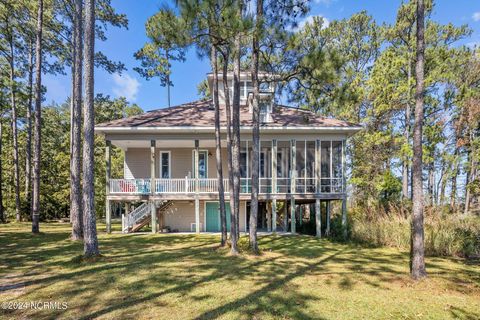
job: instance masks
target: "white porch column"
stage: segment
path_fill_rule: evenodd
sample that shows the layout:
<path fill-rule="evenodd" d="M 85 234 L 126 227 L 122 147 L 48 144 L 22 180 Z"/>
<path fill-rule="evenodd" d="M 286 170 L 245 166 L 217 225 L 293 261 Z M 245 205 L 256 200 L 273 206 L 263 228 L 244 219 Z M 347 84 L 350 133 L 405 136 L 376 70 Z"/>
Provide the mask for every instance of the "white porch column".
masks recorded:
<path fill-rule="evenodd" d="M 195 182 L 195 231 L 196 233 L 200 233 L 200 214 L 199 193 L 199 140 L 195 140 L 194 160 Z"/>
<path fill-rule="evenodd" d="M 319 198 L 317 198 L 315 204 L 315 214 L 316 232 L 316 237 L 321 238 L 321 203 Z"/>
<path fill-rule="evenodd" d="M 302 225 L 303 223 L 304 210 L 304 206 L 305 205 L 301 204 L 299 206 L 299 224 Z"/>
<path fill-rule="evenodd" d="M 199 234 L 201 230 L 200 229 L 200 208 L 199 197 L 197 196 L 195 196 L 195 201 L 194 199 L 195 207 L 195 231 L 198 235 Z"/>
<path fill-rule="evenodd" d="M 277 141 L 278 140 L 274 139 L 272 141 L 272 167 L 272 175 L 271 173 L 272 179 L 272 189 L 271 193 L 276 194 L 277 192 Z"/>
<path fill-rule="evenodd" d="M 326 201 L 326 235 L 329 236 L 330 234 L 330 216 L 331 206 L 330 204 L 331 200 L 327 200 L 329 201 Z"/>
<path fill-rule="evenodd" d="M 317 139 L 315 145 L 315 177 L 316 181 L 315 186 L 316 194 L 319 194 L 321 191 L 321 140 Z"/>
<path fill-rule="evenodd" d="M 291 231 L 292 233 L 296 233 L 295 208 L 296 210 L 295 202 L 295 198 L 294 194 L 296 193 L 296 140 L 292 138 L 291 143 L 291 196 L 291 227 Z"/>
<path fill-rule="evenodd" d="M 125 207 L 124 210 L 125 211 L 123 215 L 122 213 L 122 232 L 123 234 L 126 227 L 125 225 L 126 223 L 126 217 L 128 216 L 129 212 L 129 203 L 127 202 L 125 202 L 124 207 Z"/>
<path fill-rule="evenodd" d="M 106 139 L 105 153 L 106 175 L 106 201 L 105 205 L 106 215 L 106 231 L 107 233 L 111 233 L 111 210 L 110 201 L 108 197 L 110 193 L 110 189 L 111 169 L 111 141 L 107 140 Z"/>
<path fill-rule="evenodd" d="M 151 154 L 150 159 L 150 192 L 151 196 L 153 196 L 155 192 L 155 172 L 156 167 L 155 154 L 156 142 L 155 140 L 151 140 L 151 144 L 150 151 Z M 153 199 L 150 199 L 151 219 L 152 233 L 156 233 L 157 231 L 157 219 L 155 203 L 154 203 Z"/>
<path fill-rule="evenodd" d="M 267 210 L 267 232 L 271 232 L 272 218 L 272 210 L 271 203 L 266 202 Z"/>
<path fill-rule="evenodd" d="M 341 161 L 342 169 L 341 168 L 342 176 L 342 192 L 344 197 L 342 201 L 342 223 L 343 233 L 344 239 L 347 239 L 348 235 L 347 228 L 347 200 L 346 179 L 345 169 L 346 147 L 346 140 L 342 140 L 342 157 Z"/>
<path fill-rule="evenodd" d="M 346 152 L 346 140 L 342 140 L 342 157 L 341 161 L 342 169 L 341 168 L 342 176 L 342 193 L 344 193 L 346 198 L 346 176 L 345 172 Z"/>
<path fill-rule="evenodd" d="M 347 239 L 348 234 L 347 229 L 347 202 L 346 195 L 342 200 L 342 223 L 343 235 L 344 239 Z"/>
<path fill-rule="evenodd" d="M 272 232 L 276 232 L 277 226 L 277 201 L 275 197 L 272 201 Z"/>

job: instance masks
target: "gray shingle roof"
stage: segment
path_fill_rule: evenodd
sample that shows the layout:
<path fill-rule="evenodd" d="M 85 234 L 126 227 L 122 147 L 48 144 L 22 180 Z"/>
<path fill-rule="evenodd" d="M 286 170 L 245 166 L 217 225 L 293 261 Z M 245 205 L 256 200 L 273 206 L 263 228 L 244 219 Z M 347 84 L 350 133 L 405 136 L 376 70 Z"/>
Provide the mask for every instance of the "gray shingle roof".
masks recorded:
<path fill-rule="evenodd" d="M 99 124 L 95 126 L 104 128 L 141 127 L 213 127 L 215 118 L 211 100 L 200 100 L 168 108 L 165 108 L 149 111 L 142 114 L 126 118 Z M 264 127 L 333 127 L 359 127 L 359 125 L 344 121 L 320 116 L 310 111 L 298 109 L 280 105 L 276 105 L 271 116 L 273 121 L 261 125 Z M 252 115 L 249 111 L 246 105 L 241 106 L 240 116 L 241 126 L 252 126 Z M 225 113 L 225 107 L 221 105 L 221 125 L 224 126 L 226 122 Z"/>

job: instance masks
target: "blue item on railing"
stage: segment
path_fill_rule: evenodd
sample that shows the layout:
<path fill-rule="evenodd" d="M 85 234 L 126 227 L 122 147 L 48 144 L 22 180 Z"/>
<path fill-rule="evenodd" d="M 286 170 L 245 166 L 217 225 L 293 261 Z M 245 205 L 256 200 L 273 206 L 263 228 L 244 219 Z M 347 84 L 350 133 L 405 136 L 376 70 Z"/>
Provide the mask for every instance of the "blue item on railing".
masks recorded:
<path fill-rule="evenodd" d="M 137 189 L 138 193 L 143 194 L 149 194 L 150 192 L 150 184 L 146 181 L 137 181 Z"/>

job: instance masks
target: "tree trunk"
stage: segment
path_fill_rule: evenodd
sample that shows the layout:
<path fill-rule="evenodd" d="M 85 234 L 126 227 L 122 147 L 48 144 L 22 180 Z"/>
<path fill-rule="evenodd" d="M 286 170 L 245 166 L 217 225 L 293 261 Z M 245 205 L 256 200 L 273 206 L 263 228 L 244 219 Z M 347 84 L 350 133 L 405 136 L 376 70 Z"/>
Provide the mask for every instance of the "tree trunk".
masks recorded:
<path fill-rule="evenodd" d="M 21 220 L 20 209 L 20 197 L 19 174 L 18 144 L 17 121 L 16 94 L 15 75 L 15 60 L 13 30 L 11 30 L 11 34 L 9 39 L 10 51 L 11 56 L 9 60 L 10 72 L 10 81 L 11 115 L 11 121 L 13 141 L 13 152 L 14 174 L 15 203 L 16 218 L 17 222 Z"/>
<path fill-rule="evenodd" d="M 40 176 L 41 154 L 41 84 L 42 62 L 42 45 L 43 11 L 43 0 L 38 0 L 38 13 L 37 20 L 36 43 L 36 63 L 35 92 L 35 123 L 34 144 L 33 165 L 34 163 L 33 178 L 33 196 L 32 229 L 32 233 L 39 233 L 40 199 Z"/>
<path fill-rule="evenodd" d="M 428 165 L 428 174 L 427 187 L 428 193 L 427 191 L 428 197 L 428 204 L 431 206 L 435 205 L 434 204 L 434 182 L 434 164 L 432 163 Z"/>
<path fill-rule="evenodd" d="M 83 165 L 83 197 L 84 231 L 84 253 L 85 257 L 99 256 L 98 240 L 97 238 L 94 193 L 94 52 L 95 30 L 95 0 L 86 0 L 85 3 L 84 56 L 85 95 L 84 108 L 84 122 L 83 126 L 84 132 Z"/>
<path fill-rule="evenodd" d="M 407 145 L 409 144 L 410 134 L 410 130 L 411 106 L 410 102 L 411 92 L 410 88 L 411 88 L 410 82 L 411 80 L 411 55 L 409 51 L 408 56 L 407 76 L 408 90 L 408 94 L 406 107 L 405 114 L 405 123 L 404 138 Z M 408 189 L 409 185 L 409 168 L 408 159 L 406 155 L 404 155 L 404 159 L 402 165 L 402 199 L 408 199 L 409 197 Z"/>
<path fill-rule="evenodd" d="M 220 117 L 220 111 L 218 89 L 218 73 L 217 50 L 212 45 L 211 54 L 211 62 L 213 74 L 213 94 L 212 92 L 214 106 L 215 110 L 215 130 L 216 152 L 216 158 L 217 178 L 219 198 L 220 219 L 221 229 L 221 247 L 225 246 L 227 239 L 226 218 L 225 203 L 225 199 L 223 181 L 223 173 L 221 151 Z"/>
<path fill-rule="evenodd" d="M 81 240 L 83 237 L 83 223 L 81 191 L 81 111 L 82 95 L 82 4 L 82 0 L 75 0 L 74 21 L 73 44 L 73 85 L 72 96 L 71 147 L 70 178 L 71 198 L 70 215 L 72 223 L 72 240 Z"/>
<path fill-rule="evenodd" d="M 34 62 L 33 43 L 30 43 L 29 52 L 28 79 L 28 99 L 26 117 L 26 127 L 27 135 L 26 139 L 25 170 L 25 194 L 27 206 L 27 210 L 33 220 L 33 214 L 31 202 L 31 191 L 32 175 L 31 168 L 32 154 L 31 150 L 32 146 L 32 121 L 31 116 L 33 100 L 33 82 Z"/>
<path fill-rule="evenodd" d="M 455 147 L 454 156 L 454 162 L 452 166 L 451 186 L 450 197 L 450 207 L 452 211 L 455 210 L 456 204 L 457 184 L 457 179 L 459 167 L 458 166 L 458 159 L 457 159 L 459 151 L 457 146 Z"/>
<path fill-rule="evenodd" d="M 3 177 L 2 164 L 3 166 L 2 157 L 3 135 L 3 123 L 1 118 L 0 120 L 0 220 L 2 223 L 6 223 L 6 220 L 4 212 L 3 201 Z"/>
<path fill-rule="evenodd" d="M 228 73 L 228 65 L 229 57 L 228 48 L 224 55 L 223 54 L 224 59 L 223 64 L 223 74 L 222 76 L 224 89 L 225 107 L 226 116 L 227 124 L 226 122 L 227 134 L 227 164 L 229 180 L 230 211 L 233 212 L 233 183 L 232 154 L 232 122 L 231 115 L 232 115 L 230 103 L 230 95 L 227 75 Z M 233 253 L 239 252 L 237 248 L 236 234 L 230 232 L 230 239 Z M 231 219 L 231 229 L 233 222 Z"/>
<path fill-rule="evenodd" d="M 423 109 L 424 99 L 424 10 L 424 0 L 417 0 L 416 17 L 417 15 L 417 26 L 416 30 L 417 44 L 416 75 L 415 114 L 413 138 L 413 162 L 412 166 L 413 178 L 413 197 L 412 222 L 411 275 L 413 279 L 418 280 L 426 277 L 426 273 L 424 257 L 424 232 L 423 201 L 423 190 L 422 171 L 423 167 L 422 158 L 422 129 L 424 113 Z"/>
<path fill-rule="evenodd" d="M 233 205 L 231 217 L 235 219 L 230 222 L 235 227 L 231 230 L 235 232 L 235 238 L 237 242 L 239 238 L 239 219 L 240 175 L 240 66 L 241 42 L 240 33 L 235 38 L 234 43 L 235 47 L 235 51 L 233 67 L 234 67 L 233 73 L 234 81 L 234 93 L 232 111 L 232 132 L 233 130 L 232 138 L 232 157 L 233 179 L 234 184 L 233 187 Z M 241 17 L 241 4 L 240 2 L 239 15 Z"/>
<path fill-rule="evenodd" d="M 252 160 L 252 186 L 250 212 L 249 231 L 249 241 L 251 250 L 255 253 L 258 253 L 257 225 L 258 209 L 259 177 L 259 155 L 260 135 L 259 130 L 260 122 L 259 93 L 259 82 L 258 78 L 259 64 L 259 38 L 258 33 L 261 27 L 261 20 L 263 17 L 263 0 L 257 0 L 255 32 L 253 36 L 252 49 L 252 72 L 253 98 L 253 105 L 252 120 L 253 124 L 252 135 L 252 151 L 253 155 Z M 274 167 L 272 170 L 276 170 Z"/>
<path fill-rule="evenodd" d="M 439 196 L 438 199 L 438 205 L 444 205 L 445 201 L 445 194 L 447 178 L 447 165 L 446 161 L 442 161 L 442 166 L 441 175 L 437 187 Z"/>
<path fill-rule="evenodd" d="M 170 69 L 169 69 L 166 74 L 167 90 L 167 98 L 168 108 L 172 107 L 171 106 L 171 101 L 170 94 L 171 96 L 170 87 Z M 166 50 L 166 55 L 167 63 L 169 60 L 169 52 L 170 51 Z"/>
<path fill-rule="evenodd" d="M 471 142 L 470 147 L 468 154 L 469 169 L 467 172 L 465 186 L 465 200 L 464 215 L 468 214 L 470 209 L 471 197 L 470 183 L 475 180 L 475 163 L 474 156 L 473 146 Z M 471 140 L 469 141 L 472 141 L 473 137 L 473 135 L 471 135 Z"/>

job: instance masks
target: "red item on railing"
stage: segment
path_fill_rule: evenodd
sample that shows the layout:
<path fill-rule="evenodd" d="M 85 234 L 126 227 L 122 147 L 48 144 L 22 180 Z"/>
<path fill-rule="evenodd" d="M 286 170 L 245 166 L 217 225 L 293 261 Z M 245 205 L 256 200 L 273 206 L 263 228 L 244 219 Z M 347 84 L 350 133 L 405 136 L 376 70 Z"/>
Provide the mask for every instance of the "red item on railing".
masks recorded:
<path fill-rule="evenodd" d="M 123 180 L 124 181 L 120 181 L 120 186 L 121 192 L 128 193 L 134 193 L 136 185 L 132 182 L 131 181 L 127 181 Z"/>

